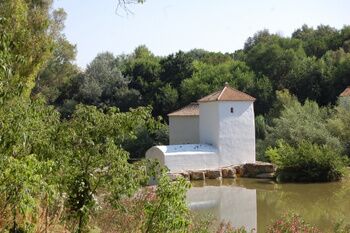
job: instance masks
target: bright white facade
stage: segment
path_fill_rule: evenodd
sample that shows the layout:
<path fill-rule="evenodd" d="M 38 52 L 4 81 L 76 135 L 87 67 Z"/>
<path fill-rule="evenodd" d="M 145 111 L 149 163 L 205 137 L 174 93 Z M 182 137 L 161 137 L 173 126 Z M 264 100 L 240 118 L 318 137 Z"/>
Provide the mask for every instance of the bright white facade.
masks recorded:
<path fill-rule="evenodd" d="M 199 100 L 197 106 L 192 104 L 169 115 L 169 124 L 170 146 L 155 146 L 149 149 L 146 153 L 146 158 L 155 158 L 159 160 L 161 164 L 167 166 L 171 172 L 177 172 L 189 170 L 212 169 L 233 165 L 255 162 L 255 130 L 254 109 L 253 104 L 256 99 L 246 94 L 238 91 L 226 85 L 223 89 Z"/>
<path fill-rule="evenodd" d="M 198 144 L 199 142 L 199 116 L 169 116 L 169 141 L 170 145 L 179 144 Z"/>
<path fill-rule="evenodd" d="M 213 102 L 206 102 L 200 103 L 200 143 L 213 145 L 218 149 L 220 156 L 220 166 L 222 167 L 237 164 L 241 164 L 249 162 L 255 162 L 255 127 L 253 103 L 252 101 L 217 101 Z"/>
<path fill-rule="evenodd" d="M 339 101 L 339 105 L 343 107 L 348 110 L 350 110 L 350 86 L 348 86 L 340 95 L 338 99 Z"/>
<path fill-rule="evenodd" d="M 199 135 L 199 103 L 192 103 L 182 108 L 169 114 L 168 113 L 169 121 L 169 141 L 170 145 L 183 144 L 200 144 Z"/>
<path fill-rule="evenodd" d="M 155 146 L 149 149 L 146 153 L 146 157 L 152 159 L 158 159 L 162 165 L 166 165 L 171 172 L 177 172 L 189 170 L 214 169 L 219 167 L 219 159 L 218 152 L 216 148 L 212 146 L 203 144 L 186 144 L 184 145 Z"/>

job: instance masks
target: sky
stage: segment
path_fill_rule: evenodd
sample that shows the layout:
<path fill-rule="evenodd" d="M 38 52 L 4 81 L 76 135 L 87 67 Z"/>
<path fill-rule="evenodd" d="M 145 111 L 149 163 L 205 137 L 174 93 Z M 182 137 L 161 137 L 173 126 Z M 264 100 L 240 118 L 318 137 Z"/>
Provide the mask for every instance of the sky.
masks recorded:
<path fill-rule="evenodd" d="M 145 45 L 156 55 L 165 56 L 180 50 L 187 51 L 196 48 L 217 52 L 232 52 L 243 47 L 247 38 L 260 30 L 267 29 L 271 32 L 286 36 L 290 36 L 292 32 L 304 24 L 315 27 L 321 24 L 328 25 L 339 29 L 346 25 L 350 25 L 350 0 L 344 0 L 148 0 L 143 4 L 128 7 L 133 13 L 128 15 L 122 10 L 116 11 L 117 0 L 54 0 L 54 8 L 63 8 L 68 13 L 64 33 L 70 42 L 77 45 L 78 54 L 76 63 L 84 69 L 98 53 L 109 51 L 116 55 L 132 53 L 135 48 L 140 45 Z"/>

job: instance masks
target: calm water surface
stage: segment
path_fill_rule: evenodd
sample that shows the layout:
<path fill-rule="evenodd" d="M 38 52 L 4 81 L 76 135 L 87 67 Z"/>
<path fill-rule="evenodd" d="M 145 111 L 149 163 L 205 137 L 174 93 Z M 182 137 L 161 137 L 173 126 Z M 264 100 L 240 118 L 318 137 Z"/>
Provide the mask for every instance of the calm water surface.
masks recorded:
<path fill-rule="evenodd" d="M 248 229 L 257 229 L 257 232 L 265 232 L 272 221 L 278 218 L 285 213 L 290 211 L 300 214 L 307 222 L 316 226 L 325 232 L 330 232 L 333 228 L 333 224 L 343 219 L 345 223 L 350 223 L 350 179 L 348 178 L 342 182 L 328 183 L 304 184 L 279 184 L 266 180 L 250 179 L 240 178 L 235 180 L 230 179 L 218 180 L 211 180 L 196 182 L 192 182 L 192 188 L 188 191 L 187 198 L 188 203 L 191 209 L 204 214 L 208 213 L 220 221 L 229 221 L 236 227 L 244 226 Z"/>

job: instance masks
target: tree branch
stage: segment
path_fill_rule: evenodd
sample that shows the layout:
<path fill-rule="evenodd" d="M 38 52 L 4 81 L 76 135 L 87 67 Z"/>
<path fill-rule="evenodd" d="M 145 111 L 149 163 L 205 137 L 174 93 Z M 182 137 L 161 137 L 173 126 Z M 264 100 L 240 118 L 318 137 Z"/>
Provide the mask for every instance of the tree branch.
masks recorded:
<path fill-rule="evenodd" d="M 141 4 L 142 4 L 147 0 L 117 0 L 117 6 L 116 10 L 117 14 L 120 9 L 125 12 L 127 13 L 125 14 L 132 14 L 132 12 L 129 8 L 130 5 Z"/>

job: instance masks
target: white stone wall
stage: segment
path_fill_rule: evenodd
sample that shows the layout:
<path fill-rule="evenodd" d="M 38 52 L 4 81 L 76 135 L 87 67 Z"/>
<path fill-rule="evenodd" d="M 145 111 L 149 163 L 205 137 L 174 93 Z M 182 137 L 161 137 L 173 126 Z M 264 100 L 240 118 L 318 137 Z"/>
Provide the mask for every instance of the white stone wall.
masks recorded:
<path fill-rule="evenodd" d="M 170 145 L 177 144 L 198 144 L 199 142 L 199 116 L 169 116 L 169 141 Z"/>
<path fill-rule="evenodd" d="M 217 102 L 201 102 L 199 105 L 200 110 L 199 125 L 200 143 L 203 144 L 207 144 L 212 145 L 216 147 L 218 147 L 219 127 L 219 115 L 218 106 Z"/>
<path fill-rule="evenodd" d="M 347 96 L 343 97 L 339 97 L 338 99 L 339 103 L 339 107 L 340 106 L 350 111 L 350 96 Z"/>
<path fill-rule="evenodd" d="M 196 144 L 188 144 L 186 145 L 181 145 L 159 146 L 154 146 L 146 152 L 146 158 L 153 159 L 158 159 L 161 165 L 167 166 L 172 173 L 185 171 L 190 170 L 214 169 L 219 167 L 219 158 L 218 154 L 217 149 L 213 147 L 208 145 Z"/>
<path fill-rule="evenodd" d="M 255 131 L 254 110 L 252 101 L 221 101 L 216 103 L 218 104 L 219 112 L 219 140 L 218 148 L 220 156 L 220 165 L 223 166 L 235 164 L 251 163 L 255 162 Z M 231 113 L 231 108 L 233 108 L 233 113 Z"/>

